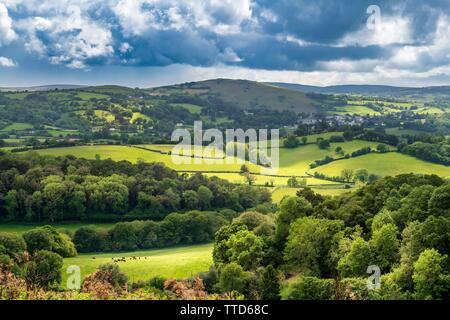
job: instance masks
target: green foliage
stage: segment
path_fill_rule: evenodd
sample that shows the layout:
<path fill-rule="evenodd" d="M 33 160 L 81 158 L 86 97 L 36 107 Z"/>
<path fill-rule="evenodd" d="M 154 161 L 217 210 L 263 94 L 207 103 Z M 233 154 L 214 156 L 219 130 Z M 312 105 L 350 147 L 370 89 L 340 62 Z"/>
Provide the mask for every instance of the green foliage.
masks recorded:
<path fill-rule="evenodd" d="M 229 261 L 234 262 L 238 264 L 244 268 L 244 270 L 255 270 L 259 265 L 263 257 L 264 252 L 263 251 L 264 244 L 263 240 L 252 232 L 247 230 L 242 230 L 230 236 L 227 242 Z"/>
<path fill-rule="evenodd" d="M 229 292 L 236 291 L 240 293 L 244 293 L 247 291 L 247 287 L 251 279 L 251 273 L 243 269 L 239 264 L 235 263 L 228 263 L 221 269 L 220 273 L 218 286 L 222 292 Z"/>
<path fill-rule="evenodd" d="M 371 247 L 368 242 L 363 239 L 359 237 L 352 241 L 348 252 L 344 254 L 338 263 L 337 268 L 341 277 L 355 277 L 362 276 L 366 275 L 366 273 L 368 266 L 372 265 L 374 260 L 374 255 Z"/>
<path fill-rule="evenodd" d="M 25 252 L 27 248 L 26 244 L 22 236 L 16 234 L 8 233 L 0 233 L 0 254 L 3 254 L 11 256 L 11 257 L 17 254 L 21 254 Z"/>
<path fill-rule="evenodd" d="M 32 257 L 31 261 L 27 262 L 24 268 L 24 276 L 27 283 L 31 288 L 35 286 L 40 287 L 47 288 L 59 285 L 62 278 L 61 271 L 63 264 L 63 260 L 61 256 L 53 252 L 48 251 L 44 250 L 41 250 L 34 253 Z"/>
<path fill-rule="evenodd" d="M 263 300 L 280 300 L 280 273 L 271 265 L 266 266 L 263 270 L 259 270 L 260 276 L 258 280 L 258 290 L 260 294 L 260 298 Z"/>
<path fill-rule="evenodd" d="M 418 259 L 414 264 L 413 279 L 417 297 L 420 299 L 441 299 L 443 294 L 447 293 L 450 288 L 450 284 L 448 275 L 448 271 L 444 273 L 444 264 L 448 256 L 441 255 L 436 249 L 425 249 L 420 255 Z"/>
<path fill-rule="evenodd" d="M 33 229 L 23 234 L 23 237 L 26 243 L 29 252 L 33 253 L 40 250 L 45 250 L 49 251 L 54 252 L 64 257 L 72 257 L 77 255 L 77 252 L 75 246 L 71 240 L 67 235 L 60 233 L 53 227 L 49 226 L 45 226 L 39 228 Z"/>
<path fill-rule="evenodd" d="M 289 285 L 286 296 L 286 299 L 291 300 L 328 300 L 332 299 L 333 295 L 333 289 L 334 281 L 331 279 L 322 279 L 314 277 L 305 276 L 301 276 Z"/>
<path fill-rule="evenodd" d="M 312 275 L 317 276 L 326 275 L 330 273 L 331 266 L 329 252 L 333 243 L 333 238 L 343 227 L 342 221 L 336 220 L 321 219 L 306 217 L 298 219 L 291 224 L 287 243 L 284 252 L 284 259 L 291 269 L 306 275 Z"/>
<path fill-rule="evenodd" d="M 289 233 L 290 224 L 297 219 L 301 217 L 304 217 L 310 214 L 312 210 L 312 206 L 305 198 L 301 197 L 287 197 L 283 199 L 280 205 L 280 209 L 276 218 L 276 237 L 277 241 L 281 244 L 283 244 Z"/>

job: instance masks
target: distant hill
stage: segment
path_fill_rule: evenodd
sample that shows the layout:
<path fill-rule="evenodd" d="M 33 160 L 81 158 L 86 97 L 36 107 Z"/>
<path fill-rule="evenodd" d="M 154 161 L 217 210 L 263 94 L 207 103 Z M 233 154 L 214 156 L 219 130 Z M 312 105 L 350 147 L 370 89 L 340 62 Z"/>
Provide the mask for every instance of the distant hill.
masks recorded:
<path fill-rule="evenodd" d="M 167 95 L 179 93 L 194 95 L 206 99 L 209 97 L 215 97 L 225 102 L 230 103 L 243 109 L 249 110 L 264 107 L 273 110 L 283 111 L 288 110 L 296 112 L 307 112 L 314 113 L 319 112 L 321 103 L 315 99 L 302 92 L 291 90 L 279 87 L 269 84 L 245 80 L 217 79 L 204 81 L 187 83 L 157 88 L 149 89 L 153 95 Z"/>
<path fill-rule="evenodd" d="M 57 84 L 55 85 L 34 86 L 26 87 L 0 87 L 0 91 L 4 92 L 7 91 L 11 91 L 15 92 L 20 91 L 49 91 L 59 89 L 57 90 L 74 89 L 78 89 L 83 88 L 86 86 L 78 85 L 65 85 Z"/>
<path fill-rule="evenodd" d="M 377 85 L 342 85 L 319 87 L 321 86 L 313 86 L 289 83 L 272 82 L 268 84 L 282 88 L 298 91 L 305 93 L 337 94 L 352 94 L 375 95 L 394 95 L 437 94 L 450 95 L 450 86 L 437 86 L 416 88 L 410 87 L 401 87 Z"/>

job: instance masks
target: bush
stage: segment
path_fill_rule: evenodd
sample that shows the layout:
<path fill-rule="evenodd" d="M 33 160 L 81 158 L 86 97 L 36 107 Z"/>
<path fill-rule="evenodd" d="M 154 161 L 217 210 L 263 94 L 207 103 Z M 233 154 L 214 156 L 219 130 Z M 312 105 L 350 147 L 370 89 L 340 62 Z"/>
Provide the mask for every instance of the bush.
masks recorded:
<path fill-rule="evenodd" d="M 37 251 L 44 250 L 54 252 L 64 257 L 73 257 L 77 255 L 77 252 L 75 246 L 69 237 L 65 234 L 60 233 L 54 228 L 50 226 L 46 226 L 34 229 L 33 229 L 23 234 L 23 237 L 25 241 L 29 252 L 33 253 Z"/>
<path fill-rule="evenodd" d="M 25 252 L 27 250 L 27 246 L 22 236 L 10 233 L 0 233 L 0 254 L 2 253 L 11 256 Z"/>
<path fill-rule="evenodd" d="M 295 282 L 289 285 L 287 292 L 286 298 L 290 300 L 329 300 L 333 298 L 333 287 L 334 281 L 331 279 L 322 279 L 314 277 L 300 276 Z"/>
<path fill-rule="evenodd" d="M 63 264 L 63 259 L 60 255 L 46 250 L 42 250 L 37 252 L 32 256 L 32 260 L 26 263 L 24 269 L 25 279 L 29 287 L 41 287 L 46 289 L 60 284 L 62 276 L 61 271 Z"/>
<path fill-rule="evenodd" d="M 74 243 L 78 252 L 98 252 L 102 251 L 106 249 L 108 244 L 108 236 L 106 232 L 97 231 L 94 227 L 82 227 L 77 229 L 74 235 L 73 240 Z"/>

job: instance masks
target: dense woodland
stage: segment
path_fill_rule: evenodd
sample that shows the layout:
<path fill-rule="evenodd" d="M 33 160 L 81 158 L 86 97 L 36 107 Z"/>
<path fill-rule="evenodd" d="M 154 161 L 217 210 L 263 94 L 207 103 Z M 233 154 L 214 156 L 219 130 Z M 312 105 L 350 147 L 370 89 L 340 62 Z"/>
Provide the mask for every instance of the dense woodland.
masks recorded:
<path fill-rule="evenodd" d="M 232 184 L 216 177 L 208 178 L 199 174 L 191 176 L 181 175 L 159 163 L 150 164 L 142 162 L 134 165 L 127 161 L 115 162 L 111 160 L 91 160 L 77 159 L 70 156 L 58 158 L 45 157 L 32 154 L 6 154 L 0 157 L 0 219 L 4 222 L 26 222 L 89 221 L 115 221 L 139 219 L 161 220 L 173 212 L 196 210 L 218 210 L 227 208 L 239 212 L 270 200 L 270 194 L 265 188 L 249 190 L 249 186 Z"/>

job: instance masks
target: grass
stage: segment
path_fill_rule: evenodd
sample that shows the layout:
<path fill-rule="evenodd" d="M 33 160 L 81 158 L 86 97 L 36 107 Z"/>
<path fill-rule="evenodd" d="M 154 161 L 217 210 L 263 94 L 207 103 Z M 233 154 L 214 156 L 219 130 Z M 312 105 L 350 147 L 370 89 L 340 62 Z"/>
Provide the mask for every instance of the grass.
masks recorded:
<path fill-rule="evenodd" d="M 93 98 L 100 99 L 109 99 L 110 97 L 106 95 L 97 93 L 80 91 L 78 93 L 77 91 L 77 96 L 82 99 L 85 100 L 89 100 Z"/>
<path fill-rule="evenodd" d="M 342 147 L 345 153 L 352 153 L 352 152 L 367 146 L 374 148 L 379 144 L 377 143 L 358 140 L 339 143 L 332 143 L 329 149 L 319 149 L 317 145 L 307 145 L 291 149 L 283 148 L 280 149 L 280 168 L 278 173 L 281 175 L 297 175 L 295 176 L 303 175 L 309 169 L 309 165 L 316 160 L 322 159 L 327 156 L 337 157 L 334 151 L 338 146 Z"/>
<path fill-rule="evenodd" d="M 380 113 L 366 106 L 362 105 L 355 105 L 351 104 L 353 105 L 349 105 L 341 107 L 336 107 L 336 111 L 331 113 L 336 114 L 343 115 L 347 114 L 352 115 L 379 115 Z"/>
<path fill-rule="evenodd" d="M 21 130 L 32 129 L 33 127 L 33 125 L 28 123 L 13 123 L 1 129 L 0 131 L 4 131 Z"/>
<path fill-rule="evenodd" d="M 178 103 L 174 104 L 171 104 L 172 106 L 186 109 L 187 110 L 191 113 L 194 114 L 199 114 L 201 113 L 202 107 L 197 105 L 186 103 Z"/>
<path fill-rule="evenodd" d="M 94 223 L 96 224 L 87 223 L 89 224 L 76 222 L 72 223 L 62 223 L 50 224 L 58 230 L 62 231 L 63 230 L 74 232 L 79 228 L 83 226 L 91 226 L 99 230 L 105 230 L 111 228 L 115 223 Z M 35 224 L 27 224 L 7 223 L 5 224 L 0 224 L 0 232 L 18 233 L 21 234 L 30 230 L 37 227 L 45 225 L 44 223 L 39 225 Z"/>
<path fill-rule="evenodd" d="M 362 168 L 366 169 L 371 173 L 383 176 L 393 176 L 404 173 L 429 174 L 436 174 L 445 177 L 450 177 L 450 167 L 445 166 L 428 162 L 403 154 L 392 152 L 393 153 L 379 154 L 371 154 L 349 159 L 337 161 L 319 167 L 314 170 L 329 176 L 339 176 L 343 169 L 350 169 L 357 170 Z"/>
<path fill-rule="evenodd" d="M 116 161 L 126 160 L 135 163 L 140 159 L 149 163 L 154 162 L 161 162 L 174 170 L 187 171 L 202 171 L 206 170 L 211 171 L 232 171 L 239 172 L 240 168 L 242 164 L 238 163 L 232 158 L 233 163 L 228 165 L 225 161 L 221 161 L 224 163 L 207 164 L 203 161 L 200 163 L 193 163 L 194 159 L 189 157 L 173 156 L 158 153 L 131 147 L 123 146 L 99 145 L 94 145 L 92 146 L 82 146 L 62 148 L 56 148 L 36 150 L 39 154 L 45 155 L 58 156 L 72 155 L 80 158 L 95 159 L 96 154 L 100 155 L 101 159 L 106 159 L 110 158 Z M 259 173 L 260 167 L 256 165 L 247 163 L 247 164 L 251 171 Z M 173 160 L 177 162 L 188 161 L 191 163 L 175 163 Z"/>
<path fill-rule="evenodd" d="M 212 244 L 203 244 L 190 246 L 178 247 L 121 253 L 87 254 L 81 254 L 76 257 L 64 259 L 63 274 L 63 285 L 65 285 L 67 276 L 66 271 L 68 266 L 75 265 L 80 267 L 82 278 L 95 271 L 99 265 L 107 263 L 112 263 L 113 259 L 125 257 L 127 262 L 117 262 L 120 270 L 126 274 L 130 282 L 135 282 L 141 280 L 147 280 L 155 276 L 161 276 L 167 278 L 185 278 L 190 277 L 202 271 L 207 271 L 212 263 Z"/>

